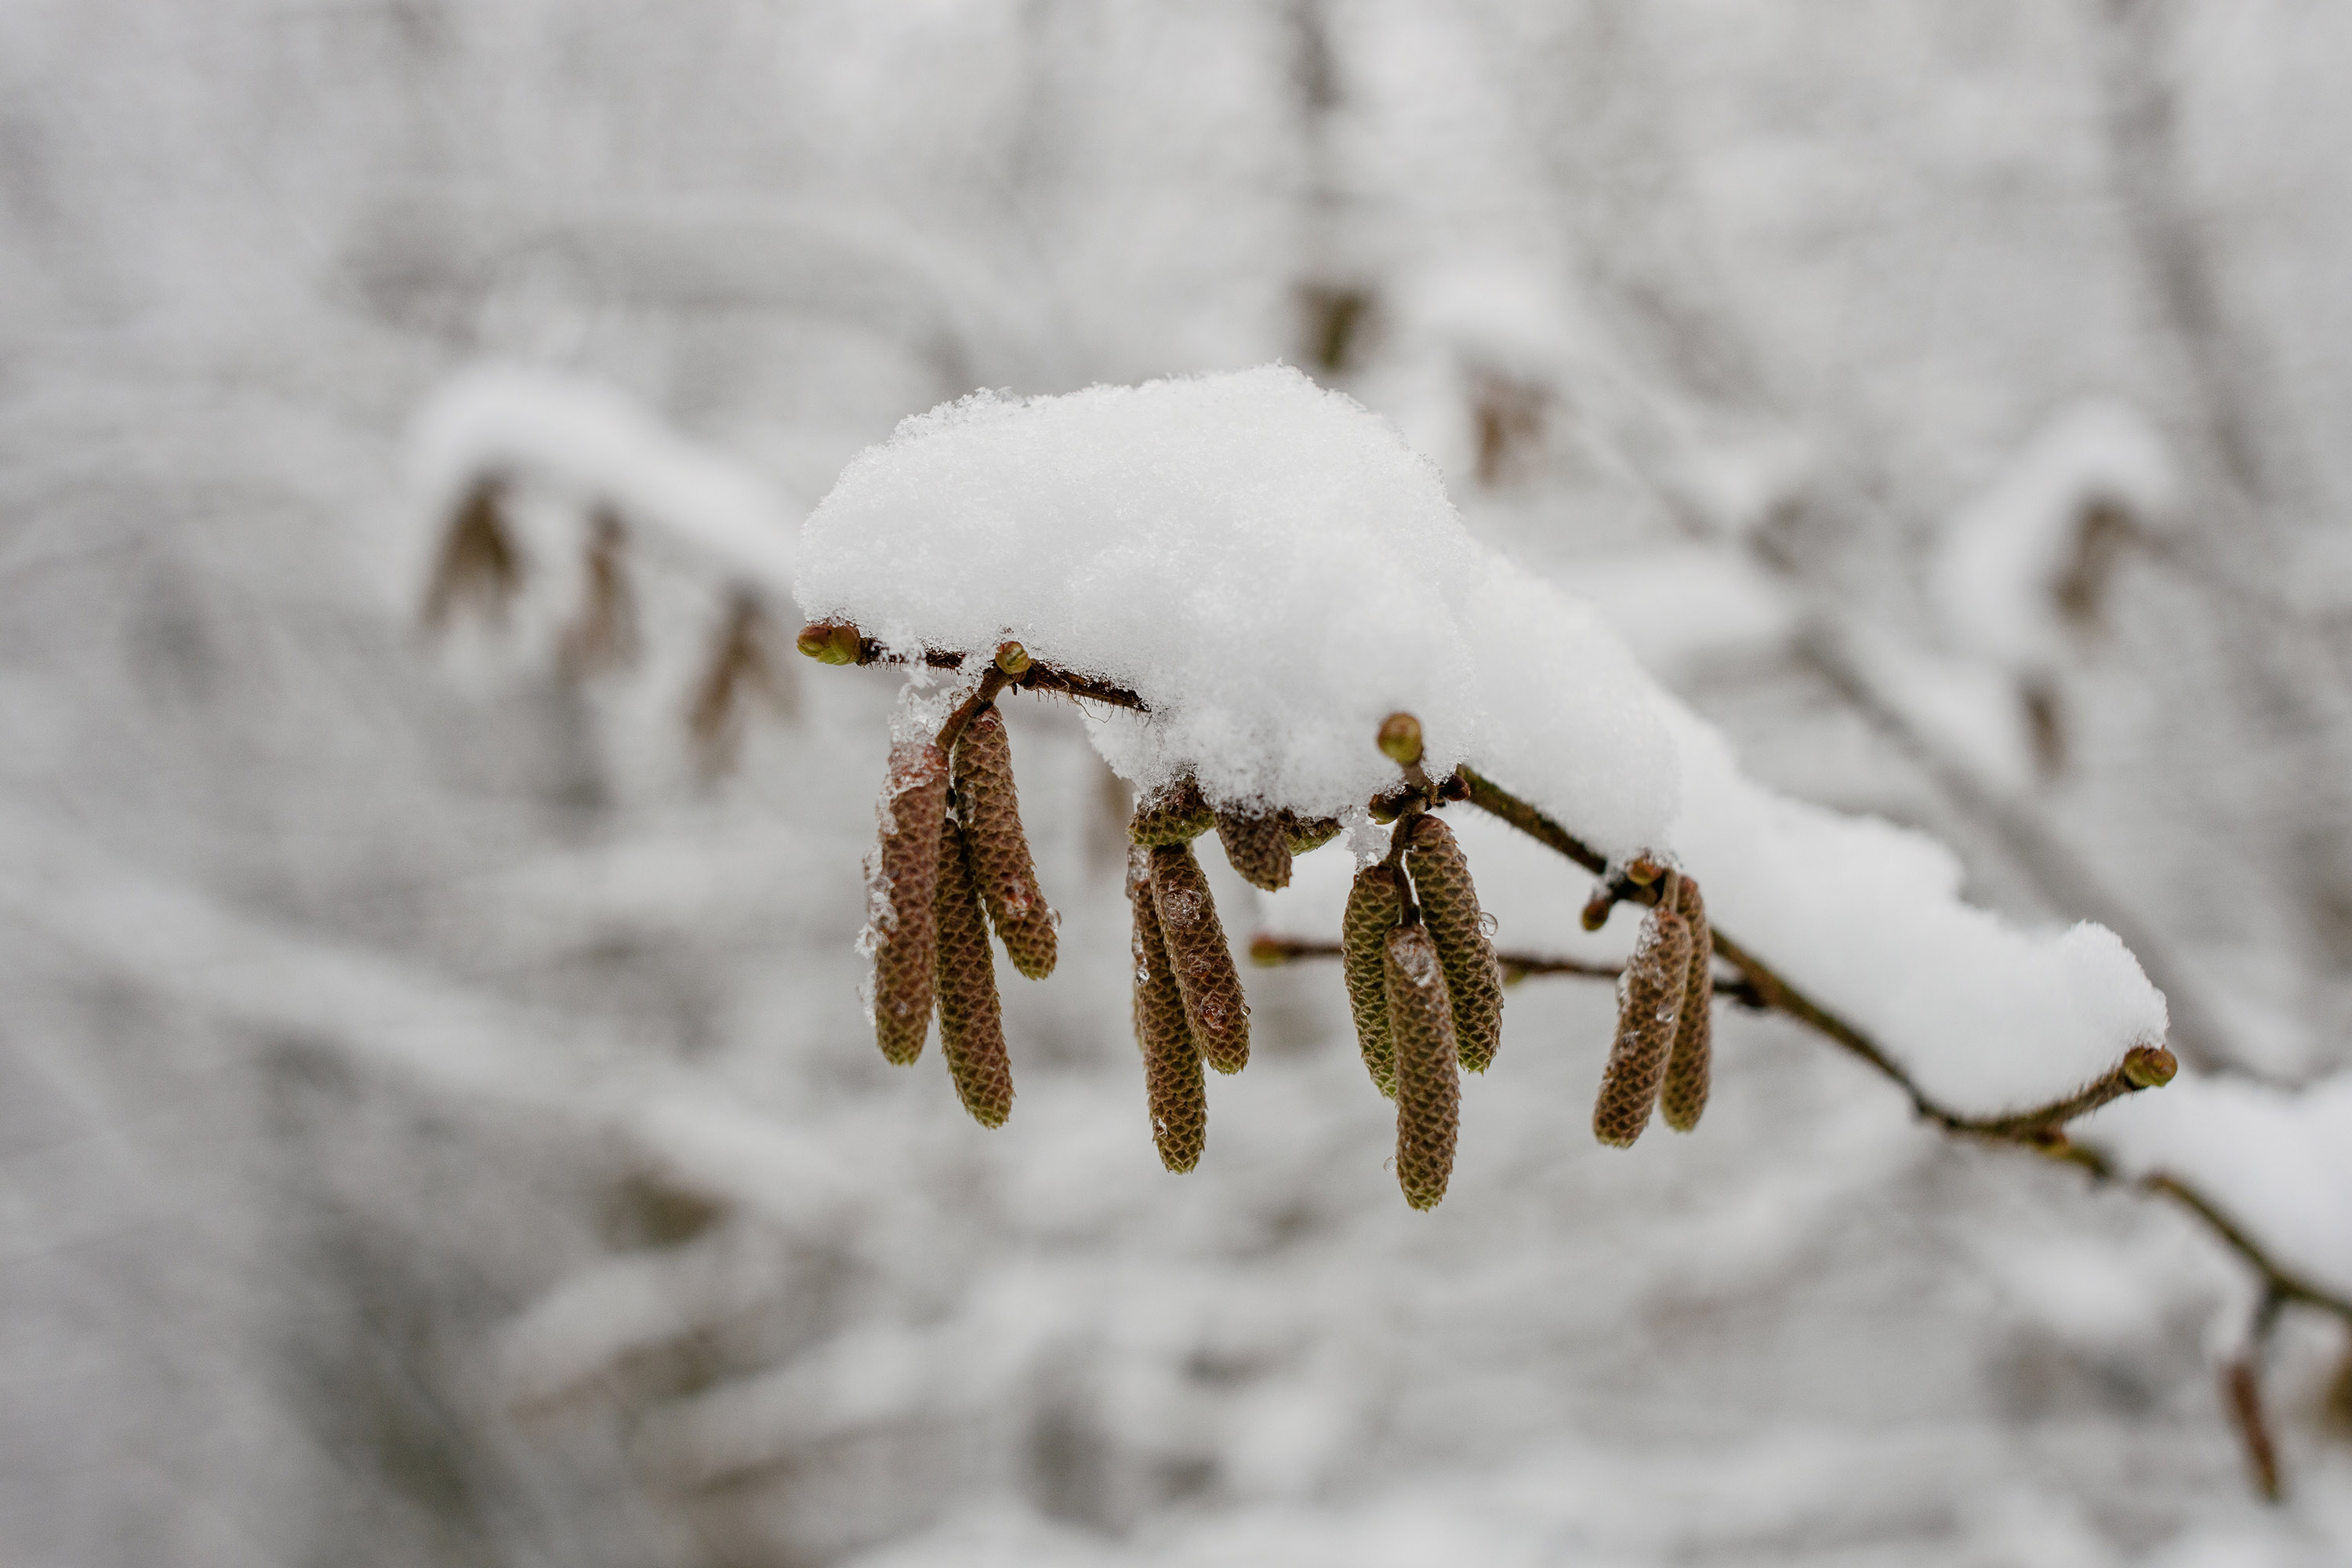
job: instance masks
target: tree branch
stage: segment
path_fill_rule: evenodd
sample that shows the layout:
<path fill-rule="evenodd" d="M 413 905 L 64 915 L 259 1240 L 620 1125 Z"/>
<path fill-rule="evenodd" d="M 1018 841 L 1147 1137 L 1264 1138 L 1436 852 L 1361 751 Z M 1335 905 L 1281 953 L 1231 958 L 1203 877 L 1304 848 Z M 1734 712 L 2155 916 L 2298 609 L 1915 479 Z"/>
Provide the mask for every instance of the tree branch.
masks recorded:
<path fill-rule="evenodd" d="M 1027 691 L 1066 696 L 1146 713 L 1150 706 L 1134 691 L 1090 677 L 1032 659 L 1018 674 L 1007 677 L 1005 684 Z M 801 635 L 802 650 L 828 662 L 905 665 L 917 661 L 890 652 L 881 644 L 851 627 L 841 628 L 821 623 L 806 627 Z M 958 669 L 966 662 L 966 653 L 926 648 L 919 662 L 935 668 Z M 826 647 L 830 634 L 841 631 L 855 638 L 855 658 L 835 660 L 815 650 Z"/>
<path fill-rule="evenodd" d="M 1804 994 L 1717 928 L 1714 928 L 1715 952 L 1739 970 L 1767 1008 L 1787 1014 L 1859 1057 L 1904 1089 L 1921 1116 L 1957 1136 L 2021 1147 L 2076 1165 L 2101 1181 L 2127 1181 L 2103 1154 L 2066 1140 L 2065 1124 L 2116 1098 L 2168 1082 L 2175 1071 L 2170 1053 L 2161 1047 L 2135 1047 L 2112 1071 L 2067 1100 L 2024 1112 L 1999 1118 L 1970 1118 L 1935 1102 L 1866 1035 Z M 2308 1280 L 2281 1263 L 2210 1198 L 2173 1176 L 2158 1173 L 2130 1183 L 2138 1190 L 2167 1198 L 2190 1213 L 2258 1274 L 2269 1292 L 2352 1322 L 2352 1301 Z M 1459 770 L 1470 803 L 1497 816 L 1597 875 L 1608 874 L 1607 859 L 1538 810 L 1467 767 Z M 1618 878 L 1608 889 L 1615 900 L 1654 903 L 1658 889 Z"/>
<path fill-rule="evenodd" d="M 2066 1139 L 2065 1125 L 2117 1098 L 2169 1082 L 2178 1067 L 2164 1047 L 2134 1047 L 2110 1072 L 2064 1100 L 2021 1112 L 1990 1118 L 1967 1116 L 1935 1100 L 1867 1034 L 1809 996 L 1731 937 L 1711 925 L 1715 952 L 1740 972 L 1738 980 L 1716 979 L 1716 993 L 1758 1009 L 1781 1012 L 1837 1044 L 1902 1089 L 1919 1116 L 1955 1136 L 2024 1149 L 2079 1168 L 2101 1182 L 2127 1183 L 2136 1190 L 2166 1198 L 2193 1215 L 2261 1278 L 2270 1317 L 2280 1303 L 2295 1302 L 2352 1322 L 2352 1300 L 2336 1294 L 2284 1266 L 2211 1199 L 2168 1173 L 2128 1179 L 2104 1154 Z M 1612 871 L 1606 858 L 1538 809 L 1465 765 L 1434 785 L 1424 775 L 1370 803 L 1377 816 L 1466 800 L 1608 882 L 1594 900 L 1602 919 L 1614 902 L 1656 903 L 1664 879 L 1643 883 Z M 1007 674 L 1001 660 L 950 721 L 944 740 L 1004 688 L 1065 695 L 1148 712 L 1139 695 L 1093 679 L 1020 658 L 1018 674 Z M 2225 1369 L 2224 1390 L 2265 1497 L 2278 1496 L 2275 1455 L 2262 1420 L 2259 1390 L 2242 1362 Z M 817 625 L 802 633 L 803 651 L 835 663 L 907 662 L 849 628 Z M 1617 967 L 1571 959 L 1517 953 L 1497 955 L 1507 973 L 1615 978 Z M 1339 945 L 1261 935 L 1252 940 L 1252 957 L 1266 964 L 1340 955 Z M 927 650 L 921 661 L 935 668 L 959 668 L 966 654 Z M 845 645 L 855 637 L 855 657 L 828 658 L 824 651 L 835 636 Z"/>

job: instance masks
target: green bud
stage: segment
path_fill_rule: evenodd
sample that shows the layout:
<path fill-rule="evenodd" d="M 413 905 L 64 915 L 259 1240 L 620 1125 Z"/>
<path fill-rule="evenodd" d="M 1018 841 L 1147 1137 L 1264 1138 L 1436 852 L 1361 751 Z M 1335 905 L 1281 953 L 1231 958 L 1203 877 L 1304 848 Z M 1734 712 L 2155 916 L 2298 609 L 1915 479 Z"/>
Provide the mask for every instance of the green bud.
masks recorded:
<path fill-rule="evenodd" d="M 2173 1053 L 2162 1046 L 2132 1047 L 2126 1054 L 2122 1064 L 2122 1071 L 2126 1080 L 2137 1090 L 2160 1087 L 2171 1081 L 2178 1072 L 2178 1061 Z"/>
<path fill-rule="evenodd" d="M 857 663 L 861 640 L 856 627 L 842 623 L 813 623 L 804 626 L 796 638 L 796 646 L 803 654 L 827 665 L 846 666 Z"/>
<path fill-rule="evenodd" d="M 1411 766 L 1420 763 L 1423 754 L 1423 741 L 1421 724 L 1412 714 L 1396 711 L 1383 721 L 1378 731 L 1378 744 L 1381 751 L 1402 766 Z"/>

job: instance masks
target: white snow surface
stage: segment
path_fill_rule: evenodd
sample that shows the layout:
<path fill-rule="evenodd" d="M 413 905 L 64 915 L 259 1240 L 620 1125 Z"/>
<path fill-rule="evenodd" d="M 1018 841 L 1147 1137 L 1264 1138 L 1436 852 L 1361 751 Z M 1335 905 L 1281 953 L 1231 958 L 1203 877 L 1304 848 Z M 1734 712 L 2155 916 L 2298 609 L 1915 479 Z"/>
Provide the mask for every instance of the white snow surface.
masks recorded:
<path fill-rule="evenodd" d="M 1148 791 L 1189 770 L 1218 804 L 1271 804 L 1328 816 L 1397 783 L 1397 770 L 1371 743 L 1382 717 L 1402 709 L 1421 717 L 1433 773 L 1468 761 L 1520 784 L 1612 855 L 1661 845 L 1677 797 L 1675 754 L 1634 662 L 1586 605 L 1518 571 L 1470 539 L 1437 473 L 1386 421 L 1284 365 L 1240 373 L 1015 401 L 982 392 L 905 422 L 889 442 L 856 458 L 804 526 L 799 601 L 810 617 L 849 619 L 892 648 L 988 649 L 1014 637 L 1036 658 L 1133 689 L 1152 709 L 1149 723 L 1119 713 L 1100 721 L 1097 743 L 1121 775 Z"/>
<path fill-rule="evenodd" d="M 2164 1037 L 2165 1005 L 2117 938 L 2098 925 L 2031 933 L 1960 901 L 1958 862 L 1930 838 L 1781 798 L 1743 777 L 1723 737 L 1652 681 L 1589 606 L 1470 539 L 1431 467 L 1384 421 L 1286 366 L 1019 401 L 982 393 L 916 418 L 855 460 L 804 526 L 799 595 L 808 616 L 852 621 L 895 649 L 987 649 L 1013 637 L 1039 658 L 1134 689 L 1152 710 L 1093 720 L 1095 743 L 1121 775 L 1146 792 L 1189 769 L 1213 800 L 1332 815 L 1394 784 L 1398 772 L 1371 742 L 1381 716 L 1402 708 L 1422 718 L 1433 775 L 1468 762 L 1616 859 L 1643 849 L 1670 854 L 1703 883 L 1715 921 L 1799 986 L 1873 1036 L 1929 1096 L 1961 1114 L 2003 1114 L 2058 1100 L 2111 1068 L 2130 1046 Z"/>
<path fill-rule="evenodd" d="M 2106 1155 L 2129 1176 L 2170 1175 L 2206 1196 L 2287 1270 L 2336 1295 L 2352 1295 L 2352 1075 L 2338 1076 L 2292 1092 L 2243 1079 L 2204 1077 L 2184 1070 L 2160 1092 L 2136 1094 L 2113 1102 L 2074 1124 L 2069 1135 Z"/>
<path fill-rule="evenodd" d="M 462 492 L 483 476 L 504 475 L 557 486 L 615 509 L 626 522 L 716 563 L 732 576 L 782 599 L 792 592 L 797 507 L 741 461 L 681 435 L 625 392 L 601 381 L 516 364 L 488 363 L 462 372 L 433 393 L 415 417 L 409 437 L 412 482 L 426 528 L 436 533 Z"/>

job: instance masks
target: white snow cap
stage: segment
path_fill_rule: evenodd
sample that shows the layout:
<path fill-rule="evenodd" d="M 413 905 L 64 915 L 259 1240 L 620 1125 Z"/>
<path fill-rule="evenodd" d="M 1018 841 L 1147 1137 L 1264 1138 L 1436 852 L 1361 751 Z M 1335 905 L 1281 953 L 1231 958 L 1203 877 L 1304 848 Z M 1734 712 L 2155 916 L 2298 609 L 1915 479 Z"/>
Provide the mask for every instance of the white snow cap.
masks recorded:
<path fill-rule="evenodd" d="M 1122 775 L 1147 792 L 1189 770 L 1217 804 L 1285 805 L 1311 816 L 1332 815 L 1399 782 L 1373 739 L 1382 717 L 1402 709 L 1420 717 L 1433 774 L 1472 760 L 1617 855 L 1661 845 L 1678 797 L 1674 747 L 1652 707 L 1642 673 L 1586 605 L 1519 572 L 1468 537 L 1433 467 L 1387 422 L 1285 365 L 1017 401 L 982 392 L 903 423 L 892 439 L 856 458 L 804 526 L 798 600 L 811 618 L 848 620 L 894 649 L 987 650 L 1015 638 L 1036 658 L 1130 688 L 1151 707 L 1149 722 L 1118 713 L 1097 722 L 1097 743 Z"/>
<path fill-rule="evenodd" d="M 2000 1114 L 2053 1101 L 2110 1069 L 2132 1045 L 2163 1038 L 2165 1005 L 2117 939 L 2098 926 L 2031 934 L 1959 901 L 1958 863 L 1929 838 L 1779 798 L 1741 776 L 1723 739 L 1644 674 L 1589 606 L 1471 540 L 1430 466 L 1385 421 L 1285 366 L 1020 401 L 981 393 L 914 419 L 854 461 L 804 527 L 798 598 L 811 618 L 850 621 L 894 649 L 989 650 L 1009 637 L 1039 659 L 1135 689 L 1152 711 L 1095 718 L 1096 744 L 1122 775 L 1146 792 L 1190 770 L 1213 801 L 1333 815 L 1395 784 L 1399 773 L 1373 744 L 1381 718 L 1401 709 L 1422 720 L 1433 776 L 1467 762 L 1615 858 L 1646 849 L 1671 854 L 1703 884 L 1714 916 L 1760 957 L 1873 1035 L 1931 1096 L 1963 1114 Z"/>

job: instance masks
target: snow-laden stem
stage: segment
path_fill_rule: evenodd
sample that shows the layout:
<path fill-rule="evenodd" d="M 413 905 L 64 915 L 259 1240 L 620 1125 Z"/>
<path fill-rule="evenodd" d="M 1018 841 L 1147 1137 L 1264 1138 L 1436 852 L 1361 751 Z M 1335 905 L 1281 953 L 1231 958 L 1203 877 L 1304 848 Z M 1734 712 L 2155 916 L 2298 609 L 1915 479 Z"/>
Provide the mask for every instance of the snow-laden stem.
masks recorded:
<path fill-rule="evenodd" d="M 1864 1033 L 1809 998 L 1721 931 L 1713 926 L 1716 952 L 1741 972 L 1764 1007 L 1787 1014 L 1827 1037 L 1867 1062 L 1906 1091 L 1920 1115 L 1957 1135 L 2022 1147 L 2078 1166 L 2104 1182 L 2126 1179 L 2103 1154 L 2068 1141 L 2063 1130 L 2069 1121 L 2124 1095 L 2160 1084 L 2171 1076 L 2169 1054 L 2154 1047 L 2135 1047 L 2116 1068 L 2071 1098 L 2028 1111 L 1995 1119 L 1968 1118 L 1933 1101 Z M 2176 1178 L 2158 1173 L 2131 1184 L 2139 1190 L 2166 1197 L 2191 1213 L 2260 1276 L 2267 1291 L 2278 1299 L 2325 1310 L 2352 1324 L 2352 1300 L 2332 1293 L 2284 1268 L 2208 1197 Z M 1471 802 L 1597 875 L 1608 875 L 1608 860 L 1546 815 L 1467 767 L 1458 770 Z M 1611 884 L 1611 894 L 1626 901 L 1654 902 L 1659 885 L 1643 886 L 1621 878 Z"/>
<path fill-rule="evenodd" d="M 1134 691 L 1040 662 L 1031 662 L 1018 676 L 1007 678 L 1006 684 L 1017 689 L 1066 696 L 1142 712 L 1150 711 L 1148 705 Z M 856 665 L 915 663 L 913 658 L 895 653 L 876 640 L 858 636 Z M 930 668 L 954 669 L 964 666 L 965 653 L 926 649 L 919 661 Z M 813 625 L 801 635 L 804 640 L 827 628 Z"/>

